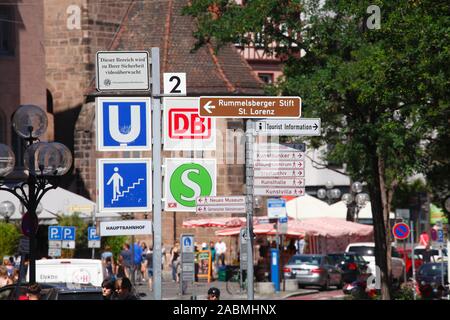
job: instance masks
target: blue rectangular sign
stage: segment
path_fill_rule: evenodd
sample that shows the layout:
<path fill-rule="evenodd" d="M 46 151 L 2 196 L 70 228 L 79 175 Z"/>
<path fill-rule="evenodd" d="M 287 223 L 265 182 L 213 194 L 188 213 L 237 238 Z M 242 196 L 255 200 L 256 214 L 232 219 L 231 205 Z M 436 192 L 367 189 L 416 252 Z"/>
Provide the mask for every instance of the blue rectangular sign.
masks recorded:
<path fill-rule="evenodd" d="M 98 200 L 98 207 L 100 212 L 148 212 L 152 210 L 152 177 L 151 159 L 120 159 L 112 158 L 110 159 L 98 159 L 97 166 L 98 174 L 97 179 L 99 193 Z"/>
<path fill-rule="evenodd" d="M 286 207 L 286 203 L 284 199 L 268 199 L 267 202 L 267 204 L 269 208 Z"/>
<path fill-rule="evenodd" d="M 146 97 L 102 97 L 96 99 L 97 137 L 97 147 L 99 151 L 124 151 L 151 150 L 151 113 L 150 98 Z"/>
<path fill-rule="evenodd" d="M 438 238 L 438 242 L 443 243 L 444 241 L 444 234 L 443 229 L 439 229 L 437 230 Z"/>
<path fill-rule="evenodd" d="M 100 235 L 99 237 L 96 233 L 96 228 L 94 227 L 88 227 L 88 241 L 99 241 L 100 239 Z"/>
<path fill-rule="evenodd" d="M 75 232 L 76 228 L 74 227 L 62 227 L 62 240 L 65 241 L 74 241 L 75 239 Z"/>
<path fill-rule="evenodd" d="M 280 217 L 279 219 L 279 223 L 287 223 L 288 221 L 288 217 Z"/>
<path fill-rule="evenodd" d="M 60 226 L 49 226 L 48 231 L 48 240 L 51 241 L 59 241 L 63 240 L 63 236 L 62 227 Z"/>

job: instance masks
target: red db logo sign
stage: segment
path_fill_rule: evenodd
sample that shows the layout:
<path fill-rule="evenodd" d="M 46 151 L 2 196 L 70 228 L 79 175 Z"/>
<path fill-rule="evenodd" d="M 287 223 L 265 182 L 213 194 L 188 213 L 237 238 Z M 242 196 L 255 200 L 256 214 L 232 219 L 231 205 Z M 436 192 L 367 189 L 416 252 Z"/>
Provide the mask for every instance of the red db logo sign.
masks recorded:
<path fill-rule="evenodd" d="M 211 118 L 203 118 L 198 115 L 198 109 L 192 108 L 174 108 L 169 110 L 168 115 L 169 134 L 169 138 L 174 139 L 209 139 L 211 136 L 212 127 L 211 122 L 212 124 Z"/>

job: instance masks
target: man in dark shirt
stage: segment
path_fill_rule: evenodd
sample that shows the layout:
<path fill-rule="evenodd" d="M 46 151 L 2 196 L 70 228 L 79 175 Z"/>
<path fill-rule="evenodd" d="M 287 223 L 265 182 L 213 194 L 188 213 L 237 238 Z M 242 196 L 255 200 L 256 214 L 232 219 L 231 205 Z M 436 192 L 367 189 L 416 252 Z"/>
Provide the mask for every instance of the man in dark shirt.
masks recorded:
<path fill-rule="evenodd" d="M 123 245 L 123 249 L 120 254 L 122 257 L 124 262 L 124 266 L 127 270 L 127 274 L 131 276 L 132 256 L 130 249 L 130 245 L 126 243 L 126 244 Z"/>

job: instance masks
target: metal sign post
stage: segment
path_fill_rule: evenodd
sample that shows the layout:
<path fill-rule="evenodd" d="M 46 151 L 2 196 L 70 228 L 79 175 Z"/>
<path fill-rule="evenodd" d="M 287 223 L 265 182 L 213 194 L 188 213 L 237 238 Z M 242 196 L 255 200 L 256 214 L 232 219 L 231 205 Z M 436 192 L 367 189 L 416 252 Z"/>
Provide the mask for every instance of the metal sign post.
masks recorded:
<path fill-rule="evenodd" d="M 246 189 L 247 211 L 247 229 L 246 231 L 247 237 L 247 300 L 254 300 L 254 281 L 253 256 L 253 147 L 255 143 L 254 122 L 250 119 L 246 121 L 246 131 L 245 135 L 246 149 Z"/>
<path fill-rule="evenodd" d="M 161 157 L 161 116 L 160 93 L 160 52 L 159 48 L 151 48 L 151 63 L 152 93 L 152 104 L 153 110 L 152 114 L 153 146 L 152 151 L 153 177 L 152 181 L 153 185 L 153 227 L 154 241 L 153 246 L 154 250 L 153 259 L 153 275 L 154 297 L 155 300 L 162 300 L 162 286 L 161 288 L 162 276 L 161 264 L 162 248 L 161 209 L 162 190 Z"/>
<path fill-rule="evenodd" d="M 414 287 L 413 294 L 414 300 L 416 300 L 416 278 L 415 263 L 414 244 L 414 238 L 415 240 L 414 233 L 414 224 L 413 220 L 410 220 L 411 239 L 412 261 L 412 271 L 413 283 Z"/>

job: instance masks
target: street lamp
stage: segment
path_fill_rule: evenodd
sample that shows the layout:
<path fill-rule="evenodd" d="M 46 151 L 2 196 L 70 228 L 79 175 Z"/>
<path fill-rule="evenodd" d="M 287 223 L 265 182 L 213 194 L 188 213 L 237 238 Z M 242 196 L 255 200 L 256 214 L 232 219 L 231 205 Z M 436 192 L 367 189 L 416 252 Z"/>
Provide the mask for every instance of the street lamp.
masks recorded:
<path fill-rule="evenodd" d="M 342 199 L 346 204 L 348 209 L 347 212 L 347 221 L 354 221 L 358 222 L 358 216 L 359 212 L 370 200 L 369 195 L 363 192 L 363 186 L 361 182 L 355 181 L 357 182 L 352 183 L 351 188 L 350 187 L 351 193 L 346 193 L 342 195 Z"/>
<path fill-rule="evenodd" d="M 24 234 L 29 237 L 30 284 L 36 282 L 36 272 L 35 263 L 36 255 L 35 251 L 36 245 L 36 234 L 38 226 L 38 216 L 37 218 L 39 204 L 45 193 L 52 189 L 56 189 L 59 183 L 60 177 L 68 172 L 72 164 L 72 156 L 70 150 L 62 144 L 54 142 L 40 142 L 39 137 L 44 134 L 47 128 L 47 117 L 45 112 L 37 106 L 31 105 L 23 105 L 18 108 L 13 117 L 13 127 L 18 136 L 25 140 L 27 144 L 24 155 L 24 165 L 29 174 L 26 181 L 15 185 L 11 188 L 4 186 L 4 178 L 14 170 L 15 158 L 14 154 L 7 145 L 0 144 L 0 191 L 5 191 L 10 193 L 17 197 L 26 211 L 22 217 L 22 230 Z"/>
<path fill-rule="evenodd" d="M 334 188 L 334 184 L 332 181 L 328 181 L 324 184 L 326 189 L 322 188 L 318 189 L 317 194 L 318 198 L 324 200 L 326 199 L 327 203 L 330 204 L 334 201 L 340 198 L 341 194 L 341 192 L 338 188 Z"/>
<path fill-rule="evenodd" d="M 14 214 L 15 210 L 15 205 L 10 201 L 4 201 L 0 203 L 0 215 L 4 218 L 6 223 L 10 223 L 9 222 L 10 217 Z"/>

